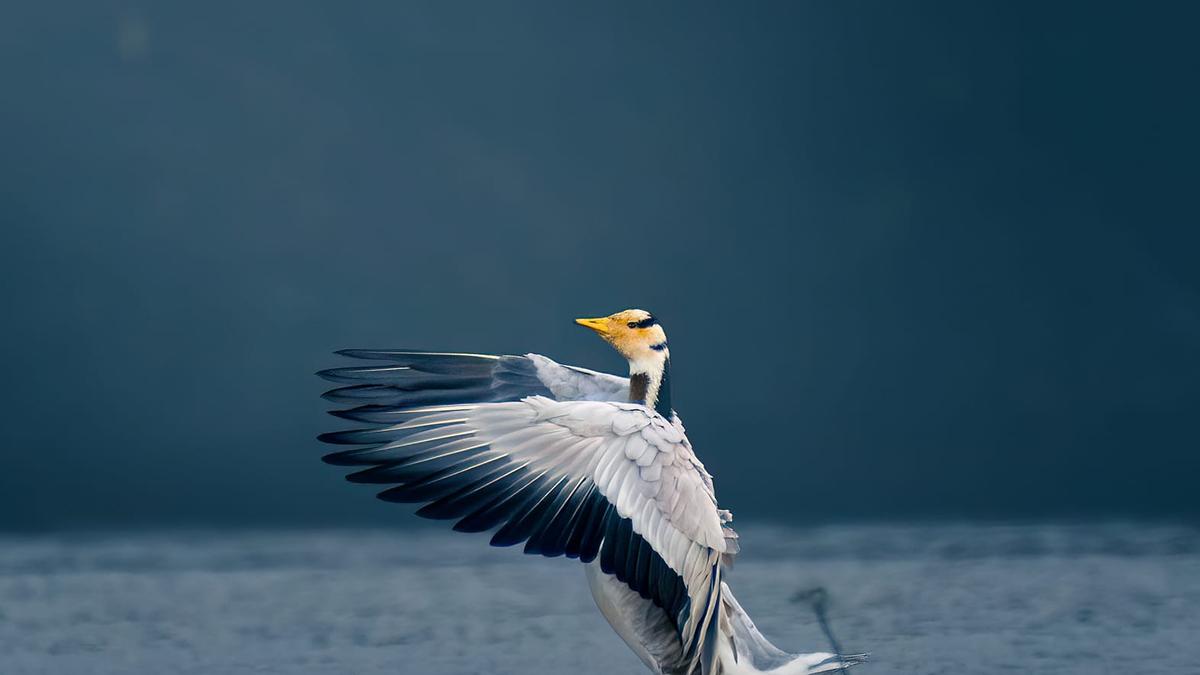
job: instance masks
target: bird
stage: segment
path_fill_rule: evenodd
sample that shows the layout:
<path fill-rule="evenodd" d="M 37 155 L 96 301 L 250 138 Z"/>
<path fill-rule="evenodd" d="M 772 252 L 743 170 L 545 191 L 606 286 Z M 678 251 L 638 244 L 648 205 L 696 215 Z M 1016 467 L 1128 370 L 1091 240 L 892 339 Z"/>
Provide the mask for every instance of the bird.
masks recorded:
<path fill-rule="evenodd" d="M 610 345 L 629 363 L 628 377 L 558 363 L 541 354 L 503 355 L 412 350 L 350 349 L 335 353 L 373 364 L 323 369 L 317 375 L 340 386 L 323 394 L 326 400 L 349 407 L 330 411 L 331 415 L 368 426 L 320 434 L 320 440 L 340 447 L 323 458 L 326 463 L 355 469 L 347 477 L 350 482 L 388 486 L 376 496 L 385 501 L 421 505 L 416 516 L 454 521 L 453 530 L 470 533 L 491 532 L 492 546 L 524 545 L 524 553 L 580 560 L 597 606 L 618 635 L 653 673 L 664 675 L 744 675 L 767 672 L 777 675 L 805 675 L 838 671 L 865 661 L 866 654 L 789 653 L 774 646 L 760 633 L 734 596 L 724 576 L 739 548 L 730 512 L 718 507 L 712 478 L 694 451 L 671 401 L 670 350 L 663 325 L 648 311 L 629 308 L 604 317 L 575 319 Z"/>

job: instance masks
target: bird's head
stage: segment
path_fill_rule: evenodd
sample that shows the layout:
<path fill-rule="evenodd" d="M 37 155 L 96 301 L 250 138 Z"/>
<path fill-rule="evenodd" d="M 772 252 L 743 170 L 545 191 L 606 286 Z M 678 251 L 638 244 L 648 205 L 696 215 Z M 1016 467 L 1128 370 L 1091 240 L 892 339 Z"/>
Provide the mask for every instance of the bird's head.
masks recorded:
<path fill-rule="evenodd" d="M 637 309 L 628 309 L 605 317 L 576 319 L 576 323 L 595 331 L 629 361 L 632 372 L 646 372 L 661 370 L 662 365 L 669 356 L 665 332 L 662 327 L 648 311 Z"/>

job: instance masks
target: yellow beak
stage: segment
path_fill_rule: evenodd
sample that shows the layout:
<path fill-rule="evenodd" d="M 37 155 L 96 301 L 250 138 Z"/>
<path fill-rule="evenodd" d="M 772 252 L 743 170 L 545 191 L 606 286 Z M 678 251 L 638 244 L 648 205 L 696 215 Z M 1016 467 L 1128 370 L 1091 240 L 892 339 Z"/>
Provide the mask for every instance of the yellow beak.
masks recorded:
<path fill-rule="evenodd" d="M 588 328 L 602 335 L 607 335 L 609 331 L 607 327 L 608 323 L 607 318 L 579 318 L 575 319 L 575 322 L 580 325 Z"/>

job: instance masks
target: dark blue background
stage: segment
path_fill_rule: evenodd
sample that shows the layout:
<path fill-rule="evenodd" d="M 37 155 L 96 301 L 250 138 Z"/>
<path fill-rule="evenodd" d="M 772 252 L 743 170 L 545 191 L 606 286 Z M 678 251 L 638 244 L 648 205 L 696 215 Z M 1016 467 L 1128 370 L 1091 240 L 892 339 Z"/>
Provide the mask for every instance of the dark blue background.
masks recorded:
<path fill-rule="evenodd" d="M 411 523 L 403 508 L 377 502 L 320 463 L 315 434 L 328 426 L 313 370 L 336 363 L 333 348 L 394 345 L 546 355 L 619 372 L 622 362 L 569 320 L 637 305 L 660 315 L 673 341 L 675 402 L 726 506 L 744 518 L 1194 516 L 1200 512 L 1200 280 L 1197 193 L 1197 12 L 1191 3 L 886 2 L 505 4 L 147 3 L 7 3 L 0 11 L 0 281 L 3 289 L 0 528 L 25 529 L 96 526 Z"/>

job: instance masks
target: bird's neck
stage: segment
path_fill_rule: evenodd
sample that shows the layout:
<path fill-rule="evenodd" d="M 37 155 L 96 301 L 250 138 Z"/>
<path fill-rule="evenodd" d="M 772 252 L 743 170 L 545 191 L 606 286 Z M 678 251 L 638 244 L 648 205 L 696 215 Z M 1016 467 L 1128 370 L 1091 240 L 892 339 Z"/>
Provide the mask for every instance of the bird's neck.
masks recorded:
<path fill-rule="evenodd" d="M 630 362 L 630 401 L 642 404 L 652 408 L 665 418 L 670 419 L 673 414 L 670 392 L 670 355 L 665 353 L 663 359 L 645 362 Z"/>

